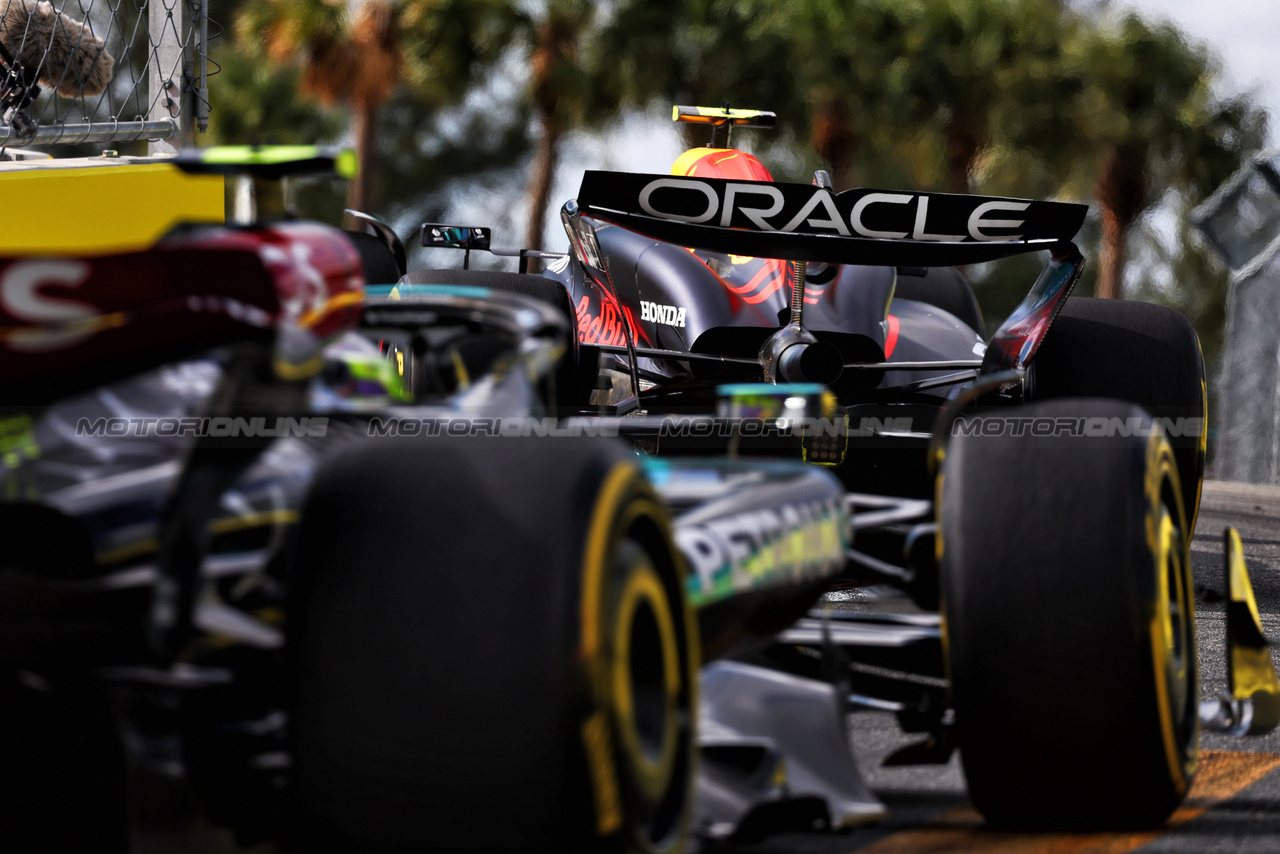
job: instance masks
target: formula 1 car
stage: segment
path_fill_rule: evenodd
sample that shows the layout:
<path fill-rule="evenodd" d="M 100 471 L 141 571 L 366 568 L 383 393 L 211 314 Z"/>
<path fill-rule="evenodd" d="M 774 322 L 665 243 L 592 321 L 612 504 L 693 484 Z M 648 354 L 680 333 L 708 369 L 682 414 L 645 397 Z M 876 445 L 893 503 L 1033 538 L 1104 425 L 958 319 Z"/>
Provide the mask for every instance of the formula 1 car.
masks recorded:
<path fill-rule="evenodd" d="M 1233 671 L 1230 694 L 1199 709 L 1188 545 L 1198 509 L 1205 454 L 1207 396 L 1198 340 L 1184 316 L 1156 305 L 1069 297 L 1085 261 L 1070 240 L 1085 218 L 1083 206 L 986 197 L 856 190 L 835 194 L 824 172 L 809 186 L 780 184 L 748 153 L 713 144 L 682 154 L 668 176 L 586 172 L 578 196 L 561 210 L 571 249 L 545 271 L 563 290 L 524 280 L 520 287 L 561 308 L 577 332 L 576 370 L 563 370 L 557 406 L 622 416 L 618 430 L 644 452 L 669 461 L 711 452 L 734 458 L 783 454 L 828 467 L 842 482 L 856 540 L 846 551 L 845 579 L 897 589 L 917 607 L 847 609 L 796 625 L 750 661 L 795 675 L 830 673 L 824 659 L 847 657 L 853 705 L 896 711 L 904 728 L 926 738 L 893 758 L 896 763 L 944 761 L 958 746 L 973 800 L 989 821 L 1006 825 L 1094 827 L 1159 822 L 1182 800 L 1193 776 L 1199 727 L 1265 733 L 1277 722 L 1276 678 L 1264 655 L 1246 677 L 1238 656 L 1261 649 L 1235 539 L 1228 535 L 1227 579 L 1238 613 L 1229 633 Z M 717 750 L 769 736 L 777 749 L 787 724 L 750 717 L 757 730 L 726 741 L 725 724 L 745 714 L 704 702 L 701 721 L 717 735 L 704 743 L 698 827 L 706 835 L 729 834 L 761 800 L 760 772 L 772 760 L 717 759 Z M 682 530 L 697 514 L 674 519 L 701 623 L 710 622 L 706 591 L 753 587 L 768 577 L 768 526 Z M 1022 303 L 987 341 L 972 290 L 953 267 L 1046 250 L 1050 260 Z M 753 696 L 756 709 L 783 693 L 775 677 L 742 672 L 742 651 L 705 645 L 703 653 L 735 660 L 732 674 L 716 665 L 716 696 Z M 675 118 L 714 126 L 772 126 L 767 112 L 676 107 Z M 422 245 L 487 248 L 487 230 L 426 224 Z M 825 791 L 828 815 L 836 825 L 873 817 L 864 793 Z M 505 290 L 491 273 L 410 271 L 403 283 L 471 282 Z M 744 415 L 792 424 L 790 443 L 749 431 Z M 1034 753 L 1004 750 L 1009 743 L 1038 745 Z M 1107 608 L 1094 601 L 1099 589 L 1115 593 Z"/>
<path fill-rule="evenodd" d="M 885 707 L 926 740 L 897 761 L 936 761 L 959 746 L 975 803 L 993 823 L 1100 826 L 1160 821 L 1181 800 L 1193 774 L 1199 722 L 1243 734 L 1275 727 L 1280 697 L 1236 540 L 1227 548 L 1232 684 L 1227 698 L 1199 714 L 1188 545 L 1205 446 L 1178 418 L 1204 418 L 1203 367 L 1186 320 L 1149 307 L 1066 300 L 1083 261 L 1068 241 L 1083 214 L 1069 205 L 777 184 L 744 152 L 690 154 L 679 176 L 589 175 L 564 216 L 572 249 L 552 262 L 546 276 L 466 270 L 407 271 L 396 235 L 368 216 L 374 236 L 287 221 L 179 228 L 147 252 L 82 259 L 11 258 L 0 264 L 6 559 L 0 641 L 8 754 L 0 803 L 9 828 L 40 833 L 54 847 L 125 851 L 129 769 L 183 777 L 243 841 L 272 837 L 298 850 L 677 850 L 691 833 L 722 839 L 789 798 L 816 797 L 835 826 L 882 816 L 848 752 L 846 708 Z M 964 279 L 904 266 L 967 263 L 1048 247 L 1053 256 L 1023 305 L 985 346 Z M 183 169 L 249 175 L 267 211 L 280 176 L 342 163 L 331 157 L 246 149 L 182 156 Z M 809 608 L 840 578 L 902 590 L 918 606 L 909 613 Z M 425 225 L 425 244 L 482 250 L 487 230 Z M 714 124 L 760 122 L 759 114 L 700 110 Z M 1035 757 L 1003 750 L 1009 740 L 1041 745 Z M 726 172 L 731 154 L 752 172 Z"/>

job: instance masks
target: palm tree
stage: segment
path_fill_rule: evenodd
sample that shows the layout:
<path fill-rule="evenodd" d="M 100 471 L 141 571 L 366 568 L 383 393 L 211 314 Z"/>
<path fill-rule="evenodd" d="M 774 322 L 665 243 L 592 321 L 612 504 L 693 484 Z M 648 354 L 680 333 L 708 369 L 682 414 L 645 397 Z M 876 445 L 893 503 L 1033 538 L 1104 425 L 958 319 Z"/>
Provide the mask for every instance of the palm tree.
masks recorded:
<path fill-rule="evenodd" d="M 791 56 L 789 82 L 795 94 L 784 93 L 780 103 L 803 104 L 808 116 L 795 116 L 791 121 L 808 128 L 809 144 L 828 168 L 837 188 L 855 184 L 855 163 L 869 137 L 880 131 L 887 116 L 882 88 L 875 78 L 891 60 L 893 47 L 901 41 L 899 22 L 885 2 L 782 5 L 760 1 L 750 11 L 747 35 L 755 43 L 765 43 L 783 33 Z"/>
<path fill-rule="evenodd" d="M 993 146 L 1020 147 L 1014 133 L 1027 114 L 1047 105 L 1057 84 L 1062 41 L 1074 22 L 1073 14 L 1056 0 L 970 0 L 951 3 L 890 4 L 901 37 L 889 47 L 895 55 L 886 68 L 883 84 L 885 102 L 897 106 L 894 127 L 924 129 L 936 135 L 944 189 L 954 193 L 969 193 L 976 182 L 979 163 Z"/>
<path fill-rule="evenodd" d="M 567 129 L 583 122 L 591 110 L 594 93 L 590 70 L 584 67 L 584 54 L 592 49 L 588 42 L 596 22 L 597 6 L 588 0 L 549 0 L 540 17 L 526 19 L 524 27 L 529 44 L 529 97 L 534 109 L 539 132 L 528 183 L 529 219 L 525 246 L 536 248 L 541 246 L 552 185 L 558 164 L 559 141 Z"/>
<path fill-rule="evenodd" d="M 672 93 L 681 77 L 678 37 L 689 10 L 676 0 L 624 0 L 608 5 L 588 0 L 546 0 L 535 11 L 521 15 L 517 31 L 528 49 L 528 98 L 533 108 L 538 134 L 528 182 L 529 218 L 525 246 L 537 247 L 542 244 L 552 185 L 559 161 L 559 145 L 565 133 L 574 128 L 599 124 L 614 118 L 625 105 L 643 105 L 659 93 Z"/>
<path fill-rule="evenodd" d="M 902 3 L 895 0 L 863 0 L 857 3 L 778 3 L 765 0 L 710 0 L 722 20 L 737 15 L 745 22 L 734 46 L 719 52 L 707 62 L 722 79 L 727 71 L 743 77 L 734 84 L 758 88 L 754 78 L 769 78 L 781 105 L 804 105 L 805 115 L 786 118 L 790 125 L 804 119 L 812 148 L 829 167 L 836 185 L 903 183 L 967 193 L 978 179 L 979 164 L 994 147 L 1014 151 L 1022 144 L 1013 137 L 1023 114 L 1042 114 L 1058 93 L 1061 44 L 1074 16 L 1055 0 L 967 0 L 963 2 Z M 758 63 L 762 48 L 779 58 Z M 724 59 L 725 54 L 750 57 L 749 63 Z"/>
<path fill-rule="evenodd" d="M 262 42 L 269 59 L 282 66 L 301 61 L 303 92 L 325 103 L 349 105 L 353 114 L 353 133 L 360 169 L 348 192 L 348 206 L 363 210 L 372 208 L 377 126 L 380 111 L 401 83 L 410 83 L 422 94 L 425 108 L 456 102 L 464 96 L 482 65 L 495 59 L 504 43 L 503 21 L 509 6 L 496 0 L 396 0 L 365 0 L 352 12 L 341 0 L 248 0 L 235 22 L 240 42 Z"/>
<path fill-rule="evenodd" d="M 219 67 L 216 109 L 211 111 L 207 143 L 213 144 L 313 144 L 319 139 L 333 138 L 342 132 L 347 121 L 340 111 L 324 108 L 312 101 L 297 99 L 296 94 L 301 84 L 301 72 L 297 67 L 274 68 L 262 61 L 261 51 L 254 45 L 246 45 L 238 41 L 229 41 L 218 45 L 213 56 Z"/>
<path fill-rule="evenodd" d="M 1079 101 L 1080 125 L 1088 142 L 1098 154 L 1096 165 L 1096 197 L 1101 210 L 1102 228 L 1097 296 L 1116 298 L 1121 296 L 1129 235 L 1140 216 L 1171 187 L 1203 199 L 1261 140 L 1266 118 L 1244 98 L 1224 101 L 1214 95 L 1218 68 L 1205 46 L 1188 43 L 1177 29 L 1167 24 L 1152 25 L 1134 14 L 1126 14 L 1116 25 L 1087 32 L 1076 47 L 1076 62 L 1086 84 Z"/>

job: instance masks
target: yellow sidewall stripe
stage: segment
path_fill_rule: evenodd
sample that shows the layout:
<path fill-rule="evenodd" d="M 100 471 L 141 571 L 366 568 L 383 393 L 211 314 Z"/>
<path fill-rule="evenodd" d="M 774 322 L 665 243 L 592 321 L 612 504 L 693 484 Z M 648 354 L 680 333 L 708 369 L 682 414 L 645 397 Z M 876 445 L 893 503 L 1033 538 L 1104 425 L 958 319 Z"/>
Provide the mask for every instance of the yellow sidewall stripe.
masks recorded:
<path fill-rule="evenodd" d="M 632 573 L 622 593 L 615 627 L 613 694 L 620 734 L 639 776 L 645 795 L 656 800 L 668 785 L 677 747 L 677 699 L 681 685 L 676 634 L 666 594 L 654 569 L 646 560 L 645 565 Z M 630 634 L 639 604 L 643 601 L 648 603 L 657 622 L 664 664 L 663 682 L 664 694 L 664 729 L 661 741 L 661 751 L 656 761 L 650 760 L 640 743 L 630 682 Z"/>
<path fill-rule="evenodd" d="M 606 674 L 602 673 L 600 610 L 608 554 L 620 502 L 639 475 L 636 465 L 630 462 L 619 462 L 607 474 L 588 525 L 584 560 L 580 606 L 581 636 L 578 660 L 585 665 L 592 692 L 598 703 Z M 614 762 L 608 710 L 598 704 L 596 709 L 583 724 L 582 733 L 596 814 L 597 835 L 606 836 L 620 830 L 623 818 L 617 771 Z"/>
<path fill-rule="evenodd" d="M 1169 591 L 1165 561 L 1169 548 L 1179 549 L 1180 586 L 1184 594 L 1191 589 L 1186 537 L 1172 537 L 1174 520 L 1166 520 L 1162 496 L 1164 483 L 1171 483 L 1174 492 L 1176 521 L 1185 530 L 1186 518 L 1180 494 L 1177 468 L 1170 446 L 1157 429 L 1148 442 L 1146 486 L 1147 511 L 1146 520 L 1146 539 L 1153 559 L 1157 596 L 1149 616 L 1149 631 L 1156 698 L 1163 748 L 1171 780 L 1178 794 L 1185 794 L 1196 771 L 1196 743 L 1198 739 L 1198 717 L 1191 745 L 1185 756 L 1174 721 L 1166 663 L 1172 628 L 1166 604 L 1178 591 Z M 1189 656 L 1195 655 L 1194 604 L 1188 598 L 1187 603 Z M 1196 715 L 1194 707 L 1189 714 Z"/>

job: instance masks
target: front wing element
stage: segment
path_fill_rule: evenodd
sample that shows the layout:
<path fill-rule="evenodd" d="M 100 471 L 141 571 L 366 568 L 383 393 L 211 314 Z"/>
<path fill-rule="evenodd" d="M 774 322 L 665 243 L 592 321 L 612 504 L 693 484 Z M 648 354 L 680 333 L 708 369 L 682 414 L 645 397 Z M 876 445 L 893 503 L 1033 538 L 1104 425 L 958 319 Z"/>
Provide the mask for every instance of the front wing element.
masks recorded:
<path fill-rule="evenodd" d="M 1270 645 L 1263 631 L 1259 613 L 1243 554 L 1241 539 L 1234 526 L 1224 530 L 1224 558 L 1227 593 L 1226 639 L 1229 688 L 1216 699 L 1202 702 L 1200 708 L 1201 725 L 1207 730 L 1238 736 L 1267 734 L 1280 725 L 1280 681 L 1271 658 Z"/>

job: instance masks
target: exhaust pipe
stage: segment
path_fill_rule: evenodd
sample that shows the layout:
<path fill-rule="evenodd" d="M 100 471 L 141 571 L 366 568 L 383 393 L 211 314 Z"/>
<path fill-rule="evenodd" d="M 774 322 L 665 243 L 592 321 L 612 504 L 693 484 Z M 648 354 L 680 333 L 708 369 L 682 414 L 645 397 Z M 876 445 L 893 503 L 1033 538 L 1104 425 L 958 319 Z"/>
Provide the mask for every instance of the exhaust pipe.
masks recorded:
<path fill-rule="evenodd" d="M 771 383 L 788 383 L 811 382 L 830 385 L 839 378 L 843 370 L 843 359 L 839 350 L 832 344 L 818 341 L 803 325 L 805 262 L 793 262 L 793 285 L 791 299 L 791 317 L 788 324 L 770 337 L 761 348 L 759 355 L 765 380 Z"/>
<path fill-rule="evenodd" d="M 829 385 L 838 380 L 843 370 L 843 360 L 840 351 L 832 344 L 819 341 L 808 343 L 796 343 L 789 346 L 782 352 L 777 361 L 777 370 L 780 381 L 792 383 L 809 382 Z"/>

